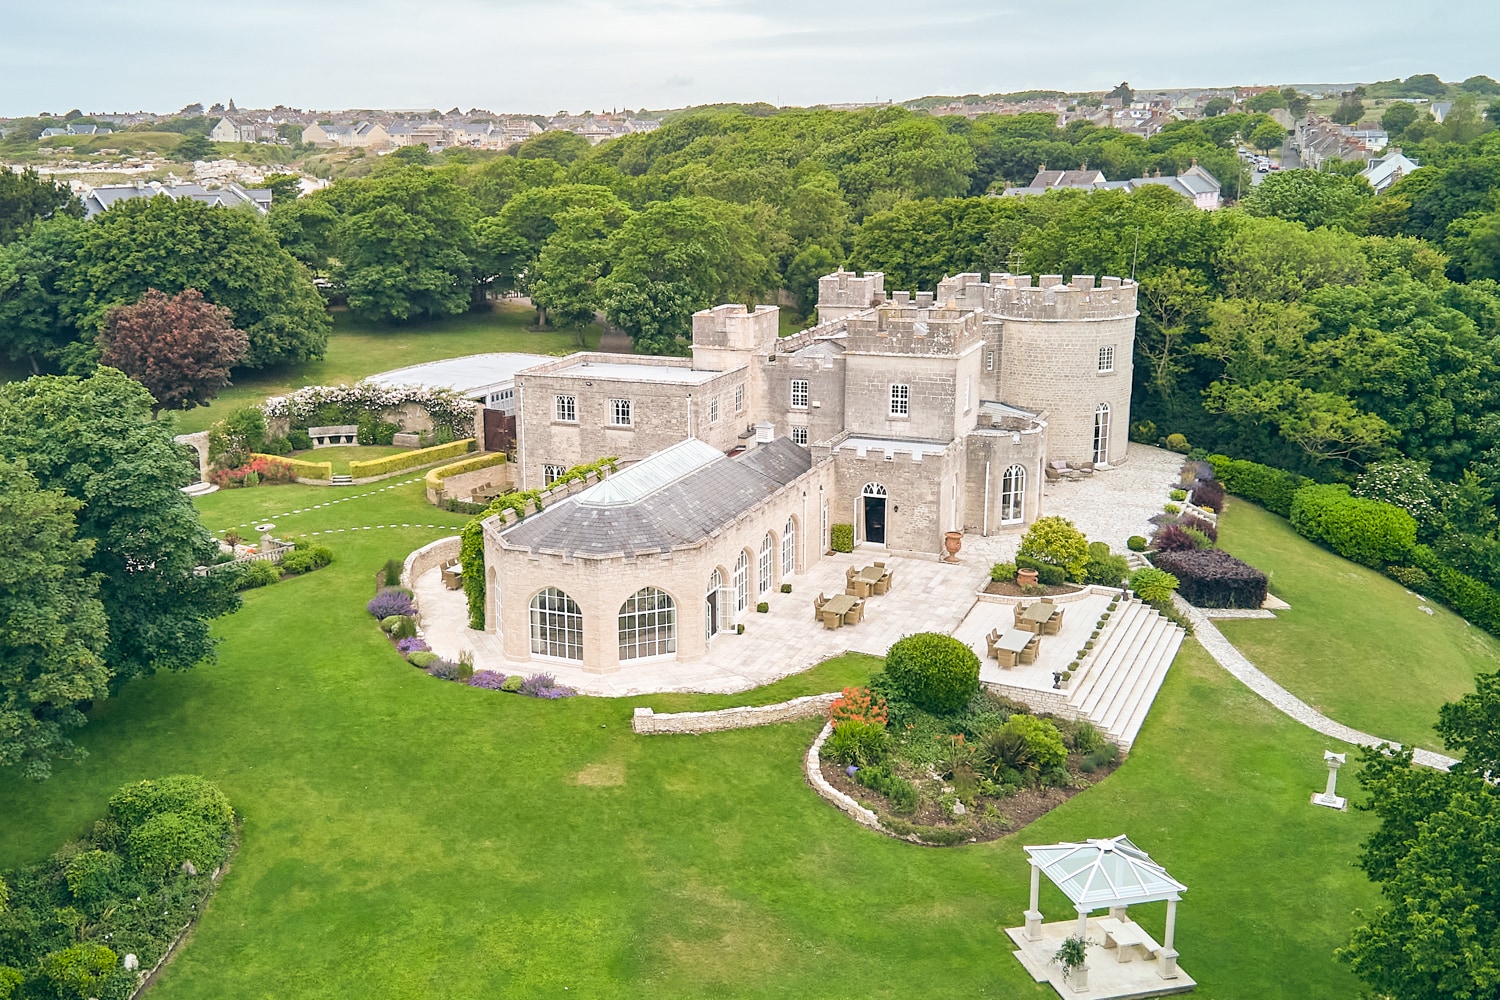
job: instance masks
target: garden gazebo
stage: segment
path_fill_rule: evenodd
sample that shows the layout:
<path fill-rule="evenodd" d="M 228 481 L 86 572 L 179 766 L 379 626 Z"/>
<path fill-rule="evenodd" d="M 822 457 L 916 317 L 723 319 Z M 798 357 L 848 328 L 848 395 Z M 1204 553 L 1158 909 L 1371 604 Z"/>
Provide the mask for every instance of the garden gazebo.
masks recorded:
<path fill-rule="evenodd" d="M 1094 967 L 1091 979 L 1088 965 L 1066 970 L 1064 982 L 1077 992 L 1085 988 L 1094 997 L 1158 995 L 1185 991 L 1196 984 L 1177 967 L 1178 952 L 1173 948 L 1177 904 L 1186 888 L 1124 835 L 1116 837 L 1025 848 L 1031 867 L 1029 907 L 1025 914 L 1025 927 L 1006 932 L 1021 949 L 1016 955 L 1040 980 L 1052 980 L 1057 951 L 1070 936 L 1113 951 L 1114 961 Z M 1043 874 L 1073 903 L 1077 919 L 1043 925 L 1040 909 L 1040 879 Z M 1163 941 L 1159 944 L 1127 915 L 1129 906 L 1166 901 L 1167 913 Z M 1108 908 L 1108 916 L 1090 920 L 1091 912 Z M 1139 954 L 1149 962 L 1132 961 Z"/>

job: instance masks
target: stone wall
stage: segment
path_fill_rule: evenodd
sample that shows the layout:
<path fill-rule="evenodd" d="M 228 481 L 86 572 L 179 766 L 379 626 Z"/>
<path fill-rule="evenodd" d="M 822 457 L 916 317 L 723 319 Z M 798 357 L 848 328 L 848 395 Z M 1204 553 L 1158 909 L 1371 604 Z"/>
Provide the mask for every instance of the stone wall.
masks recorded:
<path fill-rule="evenodd" d="M 505 462 L 499 464 L 442 478 L 440 491 L 427 487 L 427 498 L 430 503 L 439 504 L 445 499 L 452 498 L 467 501 L 476 494 L 486 495 L 514 490 L 516 483 L 516 467 L 514 463 Z"/>
<path fill-rule="evenodd" d="M 832 703 L 841 696 L 839 691 L 802 697 L 771 705 L 733 708 L 711 711 L 655 714 L 651 708 L 635 708 L 632 720 L 633 731 L 639 734 L 695 734 L 775 724 L 800 719 L 826 716 Z"/>
<path fill-rule="evenodd" d="M 896 450 L 889 461 L 884 450 L 867 450 L 863 457 L 845 442 L 833 453 L 838 485 L 830 502 L 830 523 L 853 523 L 857 542 L 865 542 L 863 489 L 867 483 L 877 483 L 886 489 L 886 548 L 893 552 L 936 557 L 942 550 L 943 533 L 964 522 L 963 496 L 964 442 L 956 441 L 936 453 L 918 446 L 911 451 Z M 960 492 L 957 521 L 953 519 L 955 475 Z M 916 452 L 928 451 L 918 459 Z"/>
<path fill-rule="evenodd" d="M 404 562 L 400 578 L 402 587 L 413 588 L 416 580 L 426 573 L 451 559 L 457 559 L 460 553 L 462 538 L 456 535 L 442 538 L 432 542 L 408 554 Z"/>
<path fill-rule="evenodd" d="M 843 430 L 845 425 L 845 363 L 843 352 L 828 345 L 812 356 L 776 355 L 766 363 L 757 366 L 765 419 L 774 423 L 777 437 L 791 437 L 791 427 L 807 427 L 809 442 L 828 441 Z M 794 408 L 791 403 L 791 383 L 794 379 L 808 381 L 808 406 Z"/>
<path fill-rule="evenodd" d="M 832 786 L 821 774 L 820 750 L 833 730 L 831 724 L 825 724 L 804 758 L 803 766 L 805 778 L 817 793 L 845 812 L 862 825 L 884 832 L 875 813 L 861 805 L 848 795 Z"/>
<path fill-rule="evenodd" d="M 834 321 L 883 302 L 885 298 L 884 287 L 884 276 L 882 272 L 868 272 L 861 276 L 845 271 L 841 268 L 838 272 L 819 278 L 817 313 L 819 324 Z"/>
<path fill-rule="evenodd" d="M 1039 516 L 1044 478 L 1046 436 L 1044 427 L 1039 426 L 1025 431 L 1014 431 L 995 428 L 979 428 L 966 438 L 963 513 L 963 530 L 984 535 L 1023 530 Z M 1024 483 L 1021 522 L 1012 524 L 1002 523 L 1002 491 L 1006 471 L 1016 465 L 1023 469 Z"/>

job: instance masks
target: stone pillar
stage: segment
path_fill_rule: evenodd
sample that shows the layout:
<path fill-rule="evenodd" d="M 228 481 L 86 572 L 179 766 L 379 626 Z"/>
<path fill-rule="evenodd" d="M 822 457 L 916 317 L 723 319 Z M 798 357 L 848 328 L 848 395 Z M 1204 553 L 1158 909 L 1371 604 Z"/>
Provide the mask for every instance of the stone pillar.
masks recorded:
<path fill-rule="evenodd" d="M 1325 750 L 1324 760 L 1328 768 L 1328 774 L 1325 791 L 1321 793 L 1314 793 L 1310 799 L 1313 804 L 1344 811 L 1347 807 L 1347 800 L 1337 795 L 1336 790 L 1337 773 L 1346 761 L 1346 755 Z"/>
<path fill-rule="evenodd" d="M 1025 925 L 1024 936 L 1028 941 L 1040 941 L 1042 916 L 1039 910 L 1039 884 L 1040 870 L 1038 865 L 1033 861 L 1030 867 L 1030 889 L 1029 906 L 1025 914 Z"/>
<path fill-rule="evenodd" d="M 1076 934 L 1079 937 L 1086 940 L 1088 930 L 1087 923 L 1089 911 L 1080 904 L 1076 906 L 1078 917 L 1078 924 Z"/>
<path fill-rule="evenodd" d="M 1110 908 L 1110 917 L 1116 920 L 1123 922 L 1128 921 L 1128 906 L 1114 906 Z"/>
<path fill-rule="evenodd" d="M 1176 978 L 1178 974 L 1177 965 L 1178 952 L 1173 948 L 1177 900 L 1170 898 L 1167 902 L 1167 915 L 1162 949 L 1158 952 L 1157 961 L 1157 971 L 1159 976 L 1164 979 Z"/>

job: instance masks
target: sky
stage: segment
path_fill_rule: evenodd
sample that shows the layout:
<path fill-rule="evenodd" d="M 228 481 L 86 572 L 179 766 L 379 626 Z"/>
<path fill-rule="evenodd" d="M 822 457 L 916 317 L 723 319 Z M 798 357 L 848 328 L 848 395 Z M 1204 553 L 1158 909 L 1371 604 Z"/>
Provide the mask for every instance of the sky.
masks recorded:
<path fill-rule="evenodd" d="M 207 4 L 182 0 L 72 0 L 61 20 L 58 9 L 34 0 L 0 0 L 0 115 L 85 111 L 175 110 L 187 104 L 235 101 L 240 107 L 486 109 L 534 113 L 763 101 L 782 105 L 912 99 L 923 95 L 1110 88 L 1124 79 L 1139 88 L 1371 81 L 1430 71 L 1450 81 L 1481 73 L 1500 78 L 1500 1 L 1454 0 L 1441 9 L 1407 0 L 1259 0 L 1231 5 L 1078 1 L 1065 5 L 972 1 L 944 6 L 891 0 L 833 3 L 810 0 L 333 0 L 262 0 L 253 4 Z"/>

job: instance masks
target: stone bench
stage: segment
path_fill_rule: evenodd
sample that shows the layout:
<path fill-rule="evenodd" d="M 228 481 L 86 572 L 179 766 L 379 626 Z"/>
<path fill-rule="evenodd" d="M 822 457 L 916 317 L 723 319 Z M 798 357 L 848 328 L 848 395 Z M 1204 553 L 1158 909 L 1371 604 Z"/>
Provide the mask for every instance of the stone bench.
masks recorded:
<path fill-rule="evenodd" d="M 350 446 L 358 444 L 358 425 L 328 425 L 308 428 L 308 433 L 312 441 L 313 449 L 332 446 Z"/>

